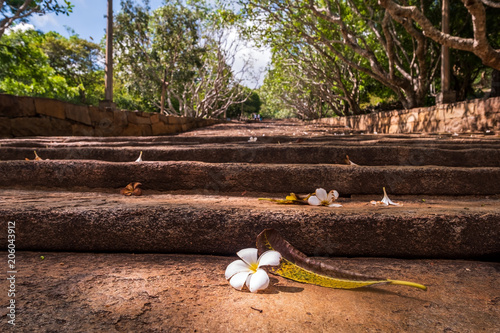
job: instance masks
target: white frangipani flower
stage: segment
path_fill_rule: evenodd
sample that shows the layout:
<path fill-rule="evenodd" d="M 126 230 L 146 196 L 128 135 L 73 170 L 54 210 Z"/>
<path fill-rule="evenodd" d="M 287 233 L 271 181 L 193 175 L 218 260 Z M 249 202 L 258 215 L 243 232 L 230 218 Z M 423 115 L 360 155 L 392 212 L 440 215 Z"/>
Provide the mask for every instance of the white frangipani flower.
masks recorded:
<path fill-rule="evenodd" d="M 342 205 L 334 203 L 335 200 L 339 197 L 339 193 L 335 190 L 330 191 L 327 195 L 327 193 L 324 189 L 320 188 L 319 188 L 315 190 L 315 195 L 309 197 L 307 202 L 311 205 L 319 206 L 320 205 L 331 207 L 342 207 Z"/>
<path fill-rule="evenodd" d="M 384 196 L 382 200 L 380 201 L 376 201 L 374 200 L 369 203 L 376 205 L 379 204 L 387 205 L 386 206 L 392 205 L 399 206 L 403 205 L 400 203 L 396 203 L 391 200 L 390 199 L 387 194 L 384 186 L 383 188 Z"/>
<path fill-rule="evenodd" d="M 135 162 L 142 162 L 142 151 L 140 151 L 140 155 L 139 156 Z"/>
<path fill-rule="evenodd" d="M 225 276 L 226 280 L 229 280 L 230 285 L 236 289 L 241 291 L 245 284 L 249 291 L 253 293 L 267 288 L 269 284 L 269 278 L 266 271 L 260 267 L 267 266 L 278 266 L 280 262 L 281 256 L 279 252 L 270 250 L 265 252 L 257 259 L 258 251 L 256 248 L 246 248 L 236 253 L 242 259 L 234 261 L 226 267 Z"/>

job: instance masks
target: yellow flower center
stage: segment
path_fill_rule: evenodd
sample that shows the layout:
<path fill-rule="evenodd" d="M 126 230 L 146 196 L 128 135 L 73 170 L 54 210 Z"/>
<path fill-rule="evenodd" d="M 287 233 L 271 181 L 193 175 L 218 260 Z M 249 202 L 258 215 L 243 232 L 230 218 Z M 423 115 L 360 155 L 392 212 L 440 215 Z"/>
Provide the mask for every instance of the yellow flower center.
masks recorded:
<path fill-rule="evenodd" d="M 249 269 L 253 272 L 251 273 L 256 273 L 256 272 L 258 268 L 258 263 L 251 263 L 249 267 Z"/>

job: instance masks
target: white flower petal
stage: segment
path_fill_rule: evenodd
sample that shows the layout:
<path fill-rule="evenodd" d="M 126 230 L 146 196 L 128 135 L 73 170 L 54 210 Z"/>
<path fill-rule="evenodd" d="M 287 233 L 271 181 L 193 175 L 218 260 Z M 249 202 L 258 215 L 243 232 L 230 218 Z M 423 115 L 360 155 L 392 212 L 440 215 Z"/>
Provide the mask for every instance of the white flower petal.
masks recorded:
<path fill-rule="evenodd" d="M 327 199 L 329 202 L 334 201 L 339 197 L 339 193 L 335 190 L 331 190 L 328 194 Z"/>
<path fill-rule="evenodd" d="M 256 273 L 251 275 L 249 289 L 252 293 L 259 291 L 257 290 L 262 290 L 267 288 L 269 284 L 269 278 L 266 271 L 262 269 L 258 269 Z"/>
<path fill-rule="evenodd" d="M 386 205 L 393 205 L 397 206 L 401 205 L 401 204 L 393 202 L 388 196 L 386 192 L 385 187 L 383 187 L 384 196 L 381 202 Z"/>
<path fill-rule="evenodd" d="M 308 202 L 310 205 L 314 205 L 318 206 L 322 203 L 321 202 L 316 196 L 312 196 L 308 198 Z"/>
<path fill-rule="evenodd" d="M 258 262 L 258 250 L 255 248 L 247 248 L 241 250 L 237 252 L 237 254 L 246 264 L 251 265 Z"/>
<path fill-rule="evenodd" d="M 315 194 L 317 198 L 321 201 L 323 201 L 327 200 L 327 193 L 324 189 L 320 188 L 318 190 L 317 188 Z"/>
<path fill-rule="evenodd" d="M 234 261 L 228 265 L 225 272 L 225 276 L 226 280 L 230 279 L 233 276 L 238 273 L 247 271 L 250 272 L 250 268 L 249 267 L 244 261 L 240 260 L 235 260 L 237 261 Z"/>
<path fill-rule="evenodd" d="M 249 274 L 245 281 L 245 284 L 248 290 L 250 290 L 250 283 L 251 277 L 252 277 L 254 273 L 252 272 L 253 273 Z"/>
<path fill-rule="evenodd" d="M 230 280 L 230 285 L 234 288 L 238 290 L 242 290 L 243 286 L 244 286 L 248 276 L 252 273 L 249 272 L 242 272 L 235 274 Z"/>
<path fill-rule="evenodd" d="M 342 205 L 341 204 L 333 203 L 327 206 L 330 207 L 342 207 Z"/>
<path fill-rule="evenodd" d="M 265 266 L 277 266 L 279 265 L 281 256 L 279 252 L 271 250 L 265 252 L 260 256 L 259 261 L 258 267 Z"/>

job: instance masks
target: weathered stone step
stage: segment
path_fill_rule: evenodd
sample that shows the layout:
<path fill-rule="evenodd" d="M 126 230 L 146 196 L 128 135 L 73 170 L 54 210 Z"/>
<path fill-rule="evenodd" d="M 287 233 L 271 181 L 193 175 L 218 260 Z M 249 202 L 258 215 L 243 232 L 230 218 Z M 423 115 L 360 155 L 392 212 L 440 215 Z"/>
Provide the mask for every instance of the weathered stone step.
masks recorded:
<path fill-rule="evenodd" d="M 182 194 L 166 194 L 144 190 L 143 196 L 127 197 L 117 193 L 50 191 L 31 191 L 4 189 L 2 193 L 0 228 L 7 230 L 7 221 L 16 221 L 16 249 L 21 250 L 110 252 L 140 252 L 232 254 L 244 247 L 252 247 L 258 234 L 266 228 L 275 228 L 290 242 L 309 255 L 420 258 L 497 258 L 500 253 L 500 202 L 498 196 L 493 198 L 393 197 L 391 199 L 404 205 L 384 207 L 369 205 L 370 199 L 381 200 L 380 196 L 338 200 L 344 206 L 339 208 L 281 205 L 245 195 L 233 196 Z M 0 236 L 2 248 L 6 248 L 7 237 L 5 233 Z"/>
<path fill-rule="evenodd" d="M 445 136 L 441 137 L 420 135 L 406 135 L 402 136 L 388 135 L 350 135 L 338 136 L 330 135 L 306 136 L 272 135 L 259 135 L 256 142 L 251 144 L 280 144 L 301 143 L 308 144 L 357 146 L 376 145 L 427 147 L 453 149 L 476 148 L 498 148 L 500 144 L 499 136 L 463 137 Z M 249 137 L 257 137 L 251 134 L 242 136 L 234 135 L 218 135 L 208 136 L 200 135 L 199 131 L 185 133 L 180 135 L 166 136 L 136 137 L 83 137 L 75 136 L 53 137 L 36 137 L 4 139 L 0 139 L 0 147 L 31 147 L 36 148 L 59 147 L 71 147 L 98 146 L 102 147 L 139 146 L 190 145 L 248 143 Z"/>
<path fill-rule="evenodd" d="M 345 196 L 356 194 L 380 194 L 383 186 L 392 194 L 435 195 L 494 195 L 500 193 L 500 168 L 487 167 L 481 168 L 459 168 L 428 166 L 367 166 L 291 164 L 262 164 L 228 163 L 223 164 L 183 161 L 128 163 L 77 160 L 59 161 L 45 161 L 0 161 L 0 187 L 14 186 L 27 188 L 38 187 L 71 189 L 80 187 L 116 189 L 124 186 L 131 182 L 141 182 L 144 189 L 167 191 L 176 190 L 191 190 L 205 193 L 216 192 L 232 192 L 309 193 L 320 187 L 330 190 L 335 189 Z"/>
<path fill-rule="evenodd" d="M 152 254 L 52 253 L 50 252 L 16 252 L 17 271 L 16 282 L 16 331 L 71 332 L 268 332 L 314 332 L 331 331 L 344 333 L 373 331 L 392 332 L 496 332 L 500 326 L 498 287 L 500 264 L 475 261 L 373 259 L 322 259 L 327 262 L 349 270 L 396 279 L 404 279 L 427 284 L 428 292 L 400 286 L 379 286 L 354 290 L 330 289 L 296 282 L 272 275 L 269 289 L 255 294 L 234 290 L 224 279 L 224 270 L 236 257 Z M 12 330 L 6 319 L 8 299 L 5 292 L 0 294 L 2 320 L 0 330 L 7 332 Z M 2 290 L 8 290 L 7 279 L 2 279 Z"/>
<path fill-rule="evenodd" d="M 139 147 L 123 146 L 119 148 L 113 147 L 62 147 L 54 148 L 0 147 L 0 160 L 22 160 L 34 158 L 34 149 L 43 159 L 58 160 L 95 160 L 117 162 L 128 162 L 135 161 L 142 150 L 144 161 L 198 161 L 212 163 L 263 163 L 286 164 L 345 164 L 346 154 L 357 164 L 367 166 L 396 165 L 411 165 L 415 166 L 430 165 L 457 167 L 500 167 L 500 148 L 483 148 L 475 149 L 465 146 L 459 150 L 424 147 L 394 146 L 337 146 L 315 145 L 205 145 L 187 146 Z"/>

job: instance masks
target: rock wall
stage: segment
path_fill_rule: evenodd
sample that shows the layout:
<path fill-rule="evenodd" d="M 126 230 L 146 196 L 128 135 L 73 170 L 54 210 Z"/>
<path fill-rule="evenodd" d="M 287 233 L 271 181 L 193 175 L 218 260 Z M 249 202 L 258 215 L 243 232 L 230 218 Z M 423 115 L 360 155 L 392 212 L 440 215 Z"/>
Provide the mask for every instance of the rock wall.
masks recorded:
<path fill-rule="evenodd" d="M 457 132 L 495 130 L 500 130 L 500 97 L 486 99 L 479 99 L 449 104 L 439 105 L 431 107 L 402 110 L 389 111 L 363 115 L 332 118 L 325 118 L 314 121 L 338 126 L 346 126 L 354 130 L 370 132 L 387 133 L 440 132 Z"/>
<path fill-rule="evenodd" d="M 210 125 L 221 122 L 223 120 L 211 119 L 203 119 L 173 116 L 167 116 L 156 113 L 150 113 L 135 111 L 113 110 L 109 108 L 101 108 L 90 106 L 82 106 L 47 98 L 22 97 L 4 94 L 0 94 L 0 137 L 47 136 L 144 136 L 172 134 Z"/>

